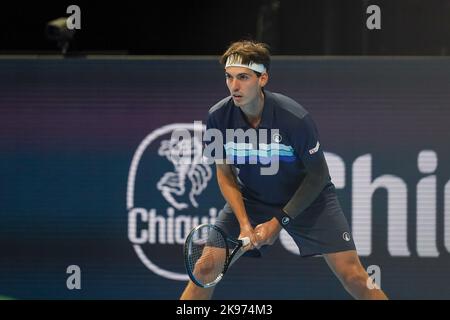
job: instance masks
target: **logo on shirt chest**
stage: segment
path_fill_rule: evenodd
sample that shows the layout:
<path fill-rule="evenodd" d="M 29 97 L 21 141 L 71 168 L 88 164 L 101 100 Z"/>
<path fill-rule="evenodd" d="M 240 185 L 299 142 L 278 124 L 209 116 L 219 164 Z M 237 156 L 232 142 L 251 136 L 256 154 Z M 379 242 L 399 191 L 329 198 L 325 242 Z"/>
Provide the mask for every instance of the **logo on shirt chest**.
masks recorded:
<path fill-rule="evenodd" d="M 282 140 L 282 136 L 278 133 L 276 133 L 272 135 L 272 140 L 277 143 L 280 143 Z"/>

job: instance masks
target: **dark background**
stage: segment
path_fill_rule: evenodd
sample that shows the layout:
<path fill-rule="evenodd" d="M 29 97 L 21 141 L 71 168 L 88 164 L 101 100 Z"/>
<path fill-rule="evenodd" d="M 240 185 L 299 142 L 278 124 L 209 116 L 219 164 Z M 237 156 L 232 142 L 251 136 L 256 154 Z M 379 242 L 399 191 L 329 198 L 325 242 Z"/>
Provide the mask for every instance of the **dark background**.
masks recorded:
<path fill-rule="evenodd" d="M 177 299 L 186 282 L 167 279 L 150 271 L 138 257 L 128 236 L 127 182 L 131 162 L 137 148 L 146 136 L 167 125 L 205 120 L 209 107 L 228 94 L 217 58 L 231 41 L 248 38 L 269 42 L 275 55 L 292 55 L 297 57 L 274 57 L 269 90 L 285 94 L 296 100 L 312 113 L 319 127 L 325 151 L 340 156 L 345 165 L 346 186 L 338 189 L 338 195 L 350 224 L 358 212 L 351 203 L 354 196 L 353 180 L 359 178 L 353 169 L 354 162 L 366 154 L 372 157 L 372 179 L 391 174 L 407 185 L 407 245 L 410 255 L 402 256 L 389 251 L 388 216 L 397 212 L 387 202 L 400 196 L 380 188 L 373 194 L 370 224 L 373 228 L 371 240 L 372 252 L 360 255 L 364 266 L 379 265 L 382 272 L 382 287 L 392 299 L 450 299 L 448 273 L 450 262 L 449 209 L 443 204 L 450 198 L 448 131 L 450 91 L 450 0 L 368 1 L 343 0 L 285 1 L 222 1 L 71 2 L 45 3 L 8 2 L 0 5 L 0 239 L 2 250 L 0 258 L 0 298 L 35 299 Z M 321 258 L 301 259 L 277 243 L 265 259 L 247 259 L 232 269 L 218 289 L 215 297 L 221 299 L 346 299 L 350 298 Z M 136 202 L 136 206 L 157 210 L 162 216 L 170 205 L 156 188 L 157 180 L 174 168 L 152 148 L 138 174 L 139 196 L 147 201 Z M 61 59 L 46 54 L 61 54 L 55 42 L 45 38 L 46 22 L 65 15 L 70 4 L 81 6 L 81 30 L 77 31 L 69 49 L 74 59 Z M 419 203 L 436 204 L 436 222 L 430 230 L 430 243 L 436 246 L 439 256 L 423 256 L 418 248 L 422 245 L 417 236 L 418 182 L 436 175 L 436 194 L 431 193 Z M 148 244 L 142 246 L 148 257 L 167 270 L 183 273 L 182 245 Z M 176 215 L 205 215 L 210 208 L 221 208 L 223 201 L 214 176 L 199 201 L 201 207 L 188 209 Z M 436 152 L 438 168 L 428 175 L 418 171 L 418 155 L 425 150 Z M 381 6 L 381 30 L 368 31 L 366 27 L 366 7 L 372 4 Z M 68 265 L 79 265 L 82 271 L 82 290 L 67 290 Z M 349 54 L 354 57 L 321 57 Z M 170 55 L 190 55 L 194 57 L 166 57 Z M 103 54 L 117 55 L 113 60 Z"/>
<path fill-rule="evenodd" d="M 127 1 L 109 2 L 61 1 L 54 3 L 37 2 L 26 4 L 9 2 L 0 6 L 0 53 L 57 53 L 56 43 L 46 39 L 44 30 L 47 22 L 62 16 L 67 16 L 66 9 L 71 3 L 81 7 L 81 30 L 77 31 L 70 47 L 72 53 L 94 53 L 103 52 L 125 54 L 168 55 L 216 55 L 221 53 L 230 42 L 243 38 L 251 38 L 268 42 L 274 54 L 289 55 L 450 55 L 450 0 L 414 0 L 378 1 L 356 0 L 313 0 L 297 1 L 275 0 L 221 1 Z M 366 25 L 366 9 L 371 3 L 381 7 L 381 30 L 367 30 Z"/>

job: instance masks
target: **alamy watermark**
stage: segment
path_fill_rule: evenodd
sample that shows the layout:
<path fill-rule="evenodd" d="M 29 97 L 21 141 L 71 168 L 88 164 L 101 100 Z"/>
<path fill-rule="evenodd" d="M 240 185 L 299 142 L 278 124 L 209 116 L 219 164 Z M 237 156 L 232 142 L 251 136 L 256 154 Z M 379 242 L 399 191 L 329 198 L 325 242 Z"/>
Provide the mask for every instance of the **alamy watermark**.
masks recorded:
<path fill-rule="evenodd" d="M 67 267 L 66 272 L 66 273 L 71 275 L 66 279 L 66 285 L 67 289 L 72 290 L 76 289 L 79 290 L 81 289 L 81 270 L 79 266 L 77 265 L 71 265 Z"/>
<path fill-rule="evenodd" d="M 244 131 L 243 129 L 225 129 L 225 137 L 222 131 L 212 128 L 202 131 L 203 125 L 201 121 L 194 121 L 194 133 L 192 137 L 190 130 L 184 129 L 177 129 L 172 132 L 170 140 L 170 155 L 172 162 L 183 164 L 201 163 L 210 165 L 214 163 L 219 164 L 261 164 L 260 171 L 262 175 L 274 175 L 278 173 L 279 167 L 280 156 L 290 156 L 294 157 L 294 151 L 291 146 L 281 144 L 282 138 L 278 129 L 255 129 L 251 128 Z M 203 150 L 196 150 L 199 146 Z"/>
<path fill-rule="evenodd" d="M 68 14 L 72 14 L 66 19 L 66 23 L 67 29 L 72 30 L 76 29 L 79 30 L 81 29 L 81 10 L 79 6 L 77 5 L 71 5 L 67 7 L 66 12 Z"/>
<path fill-rule="evenodd" d="M 375 5 L 371 5 L 367 7 L 366 12 L 366 13 L 371 15 L 366 19 L 366 25 L 369 30 L 373 30 L 375 29 L 380 30 L 381 28 L 381 10 L 379 6 Z"/>

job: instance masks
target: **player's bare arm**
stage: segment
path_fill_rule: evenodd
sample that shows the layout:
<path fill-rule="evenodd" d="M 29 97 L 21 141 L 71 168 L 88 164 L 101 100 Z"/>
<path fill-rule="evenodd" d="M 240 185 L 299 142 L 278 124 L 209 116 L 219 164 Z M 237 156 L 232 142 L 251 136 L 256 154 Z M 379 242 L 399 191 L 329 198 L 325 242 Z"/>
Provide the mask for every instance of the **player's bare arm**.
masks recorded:
<path fill-rule="evenodd" d="M 249 237 L 251 242 L 250 247 L 251 248 L 259 246 L 258 241 L 256 237 L 255 231 L 252 226 L 247 215 L 242 197 L 242 195 L 237 183 L 236 178 L 230 165 L 228 164 L 216 164 L 217 179 L 221 192 L 225 199 L 230 205 L 238 220 L 240 225 L 240 234 L 238 238 Z"/>

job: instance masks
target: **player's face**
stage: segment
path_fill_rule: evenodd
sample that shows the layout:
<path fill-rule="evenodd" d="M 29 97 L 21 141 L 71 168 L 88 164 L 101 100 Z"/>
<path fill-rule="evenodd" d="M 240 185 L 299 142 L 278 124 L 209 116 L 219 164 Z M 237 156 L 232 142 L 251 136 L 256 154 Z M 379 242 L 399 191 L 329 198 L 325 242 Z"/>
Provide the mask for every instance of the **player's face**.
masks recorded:
<path fill-rule="evenodd" d="M 261 89 L 267 82 L 268 77 L 266 72 L 259 77 L 250 69 L 243 67 L 227 67 L 225 71 L 226 80 L 227 86 L 234 101 L 235 105 L 241 107 L 255 102 L 261 93 Z"/>

